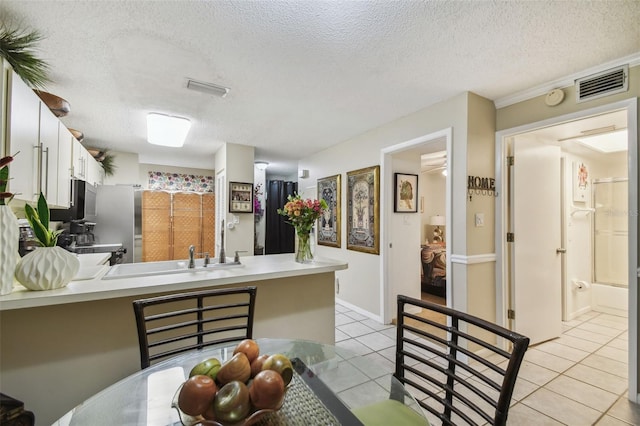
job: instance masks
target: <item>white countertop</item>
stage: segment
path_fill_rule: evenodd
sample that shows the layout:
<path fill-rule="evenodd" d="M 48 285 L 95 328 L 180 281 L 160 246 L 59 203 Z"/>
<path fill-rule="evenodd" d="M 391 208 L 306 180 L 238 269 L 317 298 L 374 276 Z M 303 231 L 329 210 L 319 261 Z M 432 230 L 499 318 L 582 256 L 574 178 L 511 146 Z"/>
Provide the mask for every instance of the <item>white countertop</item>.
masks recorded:
<path fill-rule="evenodd" d="M 0 311 L 90 301 L 174 291 L 183 291 L 218 285 L 223 285 L 332 272 L 348 268 L 347 262 L 323 258 L 316 258 L 313 263 L 303 264 L 294 262 L 294 253 L 271 255 L 241 257 L 242 266 L 222 269 L 213 269 L 192 271 L 187 269 L 182 273 L 104 280 L 100 279 L 109 268 L 104 268 L 104 272 L 92 279 L 71 282 L 64 288 L 46 291 L 30 291 L 17 284 L 11 294 L 0 297 Z M 85 258 L 82 262 L 89 262 L 91 258 Z M 79 255 L 82 256 L 97 256 L 97 254 Z"/>

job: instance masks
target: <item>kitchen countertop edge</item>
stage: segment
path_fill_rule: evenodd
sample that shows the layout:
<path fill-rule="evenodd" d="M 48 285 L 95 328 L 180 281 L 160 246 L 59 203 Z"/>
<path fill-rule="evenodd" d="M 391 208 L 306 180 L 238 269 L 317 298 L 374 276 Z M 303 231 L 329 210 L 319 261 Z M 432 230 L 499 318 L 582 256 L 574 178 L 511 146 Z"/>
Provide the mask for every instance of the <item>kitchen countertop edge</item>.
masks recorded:
<path fill-rule="evenodd" d="M 313 263 L 301 264 L 294 261 L 292 254 L 278 254 L 274 255 L 241 257 L 242 267 L 204 271 L 200 270 L 174 274 L 102 280 L 104 273 L 92 280 L 72 281 L 64 288 L 45 291 L 30 291 L 19 285 L 15 286 L 13 292 L 5 296 L 0 296 L 0 311 L 4 311 L 72 303 L 86 302 L 133 296 L 140 296 L 165 292 L 196 290 L 200 288 L 241 283 L 324 273 L 347 269 L 347 262 L 324 258 L 316 258 Z"/>

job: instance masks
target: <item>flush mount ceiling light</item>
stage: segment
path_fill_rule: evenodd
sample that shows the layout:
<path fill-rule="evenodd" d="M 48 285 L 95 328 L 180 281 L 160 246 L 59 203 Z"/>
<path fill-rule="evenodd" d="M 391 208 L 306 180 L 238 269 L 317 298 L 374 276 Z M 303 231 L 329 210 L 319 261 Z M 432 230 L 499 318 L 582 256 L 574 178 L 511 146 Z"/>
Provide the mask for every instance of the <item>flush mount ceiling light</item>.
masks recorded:
<path fill-rule="evenodd" d="M 585 131 L 582 131 L 580 136 L 573 136 L 561 139 L 559 139 L 560 142 L 571 141 L 575 141 L 596 151 L 604 153 L 609 153 L 626 151 L 628 142 L 627 130 L 626 128 L 620 129 L 613 125 Z"/>
<path fill-rule="evenodd" d="M 268 168 L 269 163 L 265 161 L 256 161 L 254 164 L 254 166 L 260 170 L 266 170 L 267 166 Z"/>
<path fill-rule="evenodd" d="M 627 150 L 627 131 L 625 129 L 609 133 L 584 137 L 577 139 L 577 142 L 600 152 L 607 153 L 618 152 Z"/>
<path fill-rule="evenodd" d="M 186 84 L 187 89 L 196 91 L 207 94 L 218 96 L 224 98 L 228 93 L 230 89 L 229 88 L 211 83 L 199 81 L 188 78 L 187 77 Z"/>
<path fill-rule="evenodd" d="M 147 139 L 149 143 L 157 145 L 173 147 L 182 147 L 191 126 L 190 120 L 183 118 L 157 113 L 149 113 L 147 116 Z"/>

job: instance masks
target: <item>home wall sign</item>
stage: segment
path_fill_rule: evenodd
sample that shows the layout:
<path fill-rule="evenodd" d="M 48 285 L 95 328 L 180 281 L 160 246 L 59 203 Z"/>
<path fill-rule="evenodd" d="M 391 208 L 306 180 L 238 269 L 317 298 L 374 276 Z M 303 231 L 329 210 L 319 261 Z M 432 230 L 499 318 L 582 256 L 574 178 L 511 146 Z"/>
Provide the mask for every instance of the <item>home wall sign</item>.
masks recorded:
<path fill-rule="evenodd" d="M 468 189 L 469 201 L 472 201 L 472 197 L 474 194 L 479 195 L 487 195 L 496 196 L 499 194 L 495 189 L 495 178 L 484 177 L 476 176 L 468 176 L 468 183 L 467 187 Z"/>

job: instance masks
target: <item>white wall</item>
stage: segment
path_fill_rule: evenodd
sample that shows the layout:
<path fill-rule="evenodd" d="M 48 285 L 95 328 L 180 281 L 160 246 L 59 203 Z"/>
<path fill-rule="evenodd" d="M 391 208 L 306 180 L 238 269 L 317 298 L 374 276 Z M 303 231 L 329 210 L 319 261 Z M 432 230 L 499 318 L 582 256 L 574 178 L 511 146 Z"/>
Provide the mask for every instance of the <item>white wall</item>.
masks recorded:
<path fill-rule="evenodd" d="M 441 170 L 430 172 L 421 172 L 419 187 L 420 195 L 423 199 L 424 212 L 421 215 L 421 223 L 420 227 L 421 237 L 420 241 L 423 245 L 427 238 L 430 243 L 433 239 L 433 229 L 436 227 L 429 224 L 430 217 L 437 215 L 445 216 L 446 212 L 446 177 L 442 175 Z M 443 233 L 446 228 L 442 227 Z"/>
<path fill-rule="evenodd" d="M 223 170 L 226 176 L 225 199 L 229 200 L 229 183 L 233 182 L 254 183 L 254 147 L 250 146 L 233 144 L 225 144 L 216 154 L 216 168 L 219 164 L 223 164 L 221 171 Z M 254 219 L 252 213 L 229 213 L 228 203 L 224 206 L 220 206 L 225 213 L 226 221 L 227 225 L 232 222 L 235 217 L 239 222 L 231 229 L 227 227 L 225 231 L 225 248 L 227 257 L 232 257 L 235 251 L 247 251 L 240 255 L 252 255 L 254 242 Z"/>
<path fill-rule="evenodd" d="M 565 167 L 564 172 L 564 203 L 566 207 L 564 212 L 566 249 L 565 266 L 566 270 L 564 291 L 565 303 L 563 319 L 567 322 L 591 309 L 591 290 L 579 291 L 571 284 L 575 279 L 592 283 L 592 272 L 593 252 L 592 245 L 593 215 L 579 212 L 571 215 L 572 207 L 591 207 L 591 186 L 587 192 L 585 202 L 573 202 L 574 163 L 585 163 L 590 169 L 594 169 L 597 162 L 583 156 L 569 153 L 563 153 Z"/>
<path fill-rule="evenodd" d="M 316 250 L 319 256 L 343 259 L 348 262 L 349 268 L 336 274 L 340 282 L 340 291 L 337 297 L 372 317 L 381 318 L 382 269 L 381 256 L 346 249 L 346 172 L 380 164 L 382 149 L 453 127 L 454 155 L 460 156 L 459 161 L 452 161 L 453 224 L 460 224 L 457 234 L 452 228 L 453 248 L 460 253 L 466 253 L 466 155 L 468 106 L 469 98 L 478 96 L 468 93 L 463 93 L 455 97 L 367 132 L 299 161 L 299 168 L 311 171 L 308 181 L 299 180 L 299 189 L 316 186 L 317 179 L 342 173 L 342 248 L 318 246 Z M 418 214 L 415 221 L 415 239 L 404 241 L 393 238 L 393 250 L 419 260 L 418 252 L 420 231 Z M 451 275 L 455 282 L 458 273 L 460 292 L 465 294 L 454 301 L 454 306 L 466 309 L 466 264 L 452 267 Z M 490 152 L 485 160 L 490 168 L 494 161 Z M 387 297 L 388 309 L 393 309 L 396 301 Z M 393 200 L 386 200 L 383 208 L 393 207 Z M 388 235 L 395 235 L 397 226 L 391 226 Z M 383 171 L 381 171 L 381 189 L 386 184 Z M 487 137 L 489 144 L 493 144 L 493 131 Z M 478 281 L 484 281 L 483 272 L 475 276 Z M 489 284 L 494 286 L 493 275 L 489 274 Z M 495 119 L 489 121 L 488 126 L 494 126 Z M 381 245 L 391 243 L 381 239 Z M 495 294 L 487 294 L 487 298 L 494 298 Z"/>

